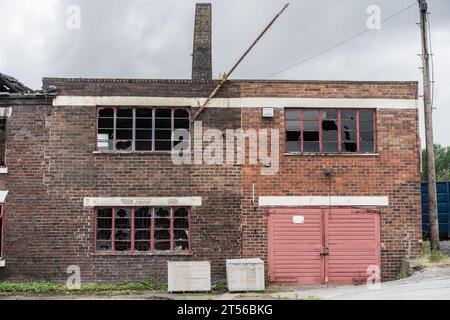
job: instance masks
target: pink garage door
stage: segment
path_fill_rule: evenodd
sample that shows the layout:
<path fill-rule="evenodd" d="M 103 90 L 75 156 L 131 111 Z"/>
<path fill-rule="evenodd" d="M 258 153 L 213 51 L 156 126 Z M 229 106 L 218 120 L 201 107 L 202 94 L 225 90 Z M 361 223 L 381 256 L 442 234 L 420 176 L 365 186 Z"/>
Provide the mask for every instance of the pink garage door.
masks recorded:
<path fill-rule="evenodd" d="M 321 209 L 304 209 L 300 210 L 292 209 L 276 209 L 270 211 L 269 222 L 269 276 L 271 281 L 277 283 L 308 284 L 322 283 L 323 279 L 324 265 L 320 255 L 323 244 L 322 232 L 323 222 L 323 213 Z"/>
<path fill-rule="evenodd" d="M 297 284 L 347 284 L 363 282 L 368 278 L 367 270 L 369 266 L 374 265 L 380 266 L 380 250 L 379 217 L 378 212 L 362 209 L 341 209 L 337 208 L 329 209 L 306 209 L 285 208 L 271 210 L 269 217 L 269 280 L 274 283 Z"/>

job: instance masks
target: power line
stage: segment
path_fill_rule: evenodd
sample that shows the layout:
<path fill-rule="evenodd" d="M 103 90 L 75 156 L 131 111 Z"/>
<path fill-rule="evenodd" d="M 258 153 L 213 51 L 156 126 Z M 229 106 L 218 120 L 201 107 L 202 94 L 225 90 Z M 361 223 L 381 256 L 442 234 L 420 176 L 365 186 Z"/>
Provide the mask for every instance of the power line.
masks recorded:
<path fill-rule="evenodd" d="M 267 79 L 277 75 L 298 66 L 307 62 L 315 58 L 331 51 L 338 47 L 339 47 L 352 40 L 370 31 L 372 31 L 367 28 L 349 37 L 344 40 L 339 42 L 332 46 L 313 55 L 298 62 L 268 76 L 263 79 Z M 381 23 L 387 22 L 398 16 L 418 4 L 415 2 L 410 5 L 406 7 L 386 18 L 381 21 Z"/>

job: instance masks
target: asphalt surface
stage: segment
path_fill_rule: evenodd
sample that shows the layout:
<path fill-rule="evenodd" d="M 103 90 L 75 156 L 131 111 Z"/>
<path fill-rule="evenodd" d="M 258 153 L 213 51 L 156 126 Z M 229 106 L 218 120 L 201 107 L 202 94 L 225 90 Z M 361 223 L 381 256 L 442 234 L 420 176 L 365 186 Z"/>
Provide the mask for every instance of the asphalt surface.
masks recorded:
<path fill-rule="evenodd" d="M 450 300 L 450 268 L 432 268 L 419 272 L 408 278 L 391 282 L 381 283 L 379 289 L 369 288 L 365 285 L 355 286 L 340 286 L 323 288 L 323 287 L 298 288 L 289 287 L 279 288 L 279 292 L 274 288 L 269 288 L 269 292 L 261 293 L 254 293 L 196 294 L 174 295 L 163 292 L 137 292 L 129 294 L 103 294 L 105 295 L 91 294 L 56 295 L 48 294 L 27 294 L 5 295 L 0 296 L 0 300 L 29 300 L 143 300 L 262 300 L 285 299 L 296 300 L 310 299 L 331 300 Z"/>
<path fill-rule="evenodd" d="M 408 278 L 391 282 L 381 283 L 379 289 L 369 289 L 366 285 L 360 286 L 344 286 L 324 288 L 318 288 L 272 294 L 274 298 L 292 299 L 319 298 L 317 299 L 332 300 L 450 300 L 450 268 L 432 268 L 425 271 L 419 272 Z"/>

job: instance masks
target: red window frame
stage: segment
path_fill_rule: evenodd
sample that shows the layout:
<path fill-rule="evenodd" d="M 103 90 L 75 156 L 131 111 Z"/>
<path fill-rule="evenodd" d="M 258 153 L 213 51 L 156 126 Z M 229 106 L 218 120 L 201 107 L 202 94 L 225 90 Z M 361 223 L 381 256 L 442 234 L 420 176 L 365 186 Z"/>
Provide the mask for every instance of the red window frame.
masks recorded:
<path fill-rule="evenodd" d="M 105 109 L 113 109 L 114 113 L 113 118 L 113 136 L 114 134 L 113 143 L 113 150 L 106 150 L 110 152 L 115 152 L 119 151 L 124 152 L 171 152 L 174 146 L 173 136 L 171 142 L 171 150 L 162 150 L 156 149 L 155 145 L 156 137 L 156 129 L 155 125 L 156 119 L 156 110 L 160 109 L 171 110 L 171 131 L 174 132 L 175 128 L 175 120 L 181 118 L 175 118 L 175 112 L 178 110 L 183 110 L 187 112 L 189 116 L 187 119 L 190 119 L 191 115 L 191 107 L 142 107 L 123 106 L 119 107 L 113 106 L 97 106 L 96 115 L 96 134 L 95 151 L 105 151 L 98 148 L 98 132 L 99 128 L 98 125 L 99 114 L 100 110 Z M 120 109 L 129 109 L 129 108 L 133 110 L 133 126 L 132 130 L 133 134 L 131 141 L 132 141 L 132 150 L 117 150 L 116 145 L 117 140 L 116 138 L 117 126 L 116 128 L 117 110 Z M 136 109 L 152 109 L 152 145 L 151 150 L 136 150 Z M 190 120 L 189 122 L 189 132 L 191 129 Z"/>
<path fill-rule="evenodd" d="M 375 109 L 367 109 L 345 108 L 287 108 L 284 110 L 293 110 L 300 111 L 300 142 L 299 140 L 300 148 L 300 153 L 305 154 L 311 153 L 313 154 L 318 152 L 304 152 L 304 122 L 303 111 L 318 111 L 319 113 L 318 121 L 319 127 L 319 145 L 320 151 L 317 153 L 324 154 L 372 154 L 377 152 L 377 113 Z M 323 152 L 323 134 L 322 121 L 323 119 L 322 112 L 328 110 L 333 110 L 337 111 L 338 115 L 338 152 Z M 356 111 L 356 137 L 357 151 L 353 152 L 342 151 L 342 121 L 341 112 L 343 111 Z M 360 122 L 360 111 L 373 111 L 373 142 L 374 146 L 373 151 L 369 152 L 361 152 L 361 145 L 360 141 L 361 137 Z M 286 126 L 286 121 L 295 121 L 291 119 L 287 120 L 285 119 L 285 124 Z M 285 152 L 292 153 L 296 153 L 287 151 Z M 287 142 L 287 139 L 284 140 Z"/>
<path fill-rule="evenodd" d="M 164 228 L 155 229 L 155 208 L 159 207 L 147 207 L 143 206 L 137 207 L 125 207 L 99 207 L 94 210 L 94 251 L 98 253 L 134 253 L 136 252 L 144 254 L 149 253 L 163 253 L 170 252 L 170 254 L 177 253 L 186 253 L 191 251 L 191 208 L 182 206 L 178 207 L 161 206 L 161 207 L 170 209 L 170 226 L 169 230 L 170 234 L 170 250 L 155 250 L 155 240 L 154 238 L 155 230 L 165 230 Z M 135 208 L 149 208 L 151 216 L 150 233 L 150 241 L 142 240 L 139 242 L 150 242 L 151 249 L 147 251 L 141 251 L 135 250 Z M 115 229 L 116 209 L 131 209 L 131 240 L 120 241 L 125 242 L 130 242 L 131 246 L 130 250 L 121 251 L 117 251 L 115 247 L 115 235 L 116 227 Z M 112 217 L 111 240 L 97 240 L 97 212 L 102 209 L 112 209 Z M 188 238 L 187 240 L 188 250 L 174 251 L 174 244 L 176 240 L 174 237 L 174 230 L 187 230 L 188 232 Z M 188 228 L 174 228 L 174 222 L 175 218 L 174 215 L 175 209 L 183 208 L 187 210 L 187 214 Z M 111 242 L 111 250 L 97 250 L 97 244 L 102 242 Z"/>
<path fill-rule="evenodd" d="M 0 248 L 0 258 L 3 258 L 4 252 L 4 215 L 4 205 L 2 204 L 0 204 L 0 219 L 1 225 Z"/>

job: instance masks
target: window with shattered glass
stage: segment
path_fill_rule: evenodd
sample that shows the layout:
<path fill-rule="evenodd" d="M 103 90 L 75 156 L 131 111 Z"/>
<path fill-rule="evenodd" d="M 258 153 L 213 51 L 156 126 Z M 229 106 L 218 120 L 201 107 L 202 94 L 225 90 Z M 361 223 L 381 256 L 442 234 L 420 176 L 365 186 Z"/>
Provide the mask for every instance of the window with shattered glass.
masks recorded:
<path fill-rule="evenodd" d="M 285 150 L 288 154 L 297 152 L 304 153 L 376 153 L 376 132 L 375 111 L 367 109 L 285 109 Z"/>
<path fill-rule="evenodd" d="M 173 147 L 179 143 L 181 139 L 177 141 L 173 141 L 173 132 L 178 129 L 190 130 L 189 111 L 185 109 L 163 108 L 147 108 L 143 107 L 135 108 L 122 108 L 99 108 L 97 122 L 97 149 L 100 151 L 123 151 L 127 152 L 138 151 L 170 151 Z"/>
<path fill-rule="evenodd" d="M 96 251 L 103 252 L 180 252 L 190 250 L 189 245 L 190 241 L 189 230 L 190 225 L 189 221 L 190 209 L 185 207 L 137 207 L 133 208 L 98 208 L 96 211 Z"/>

